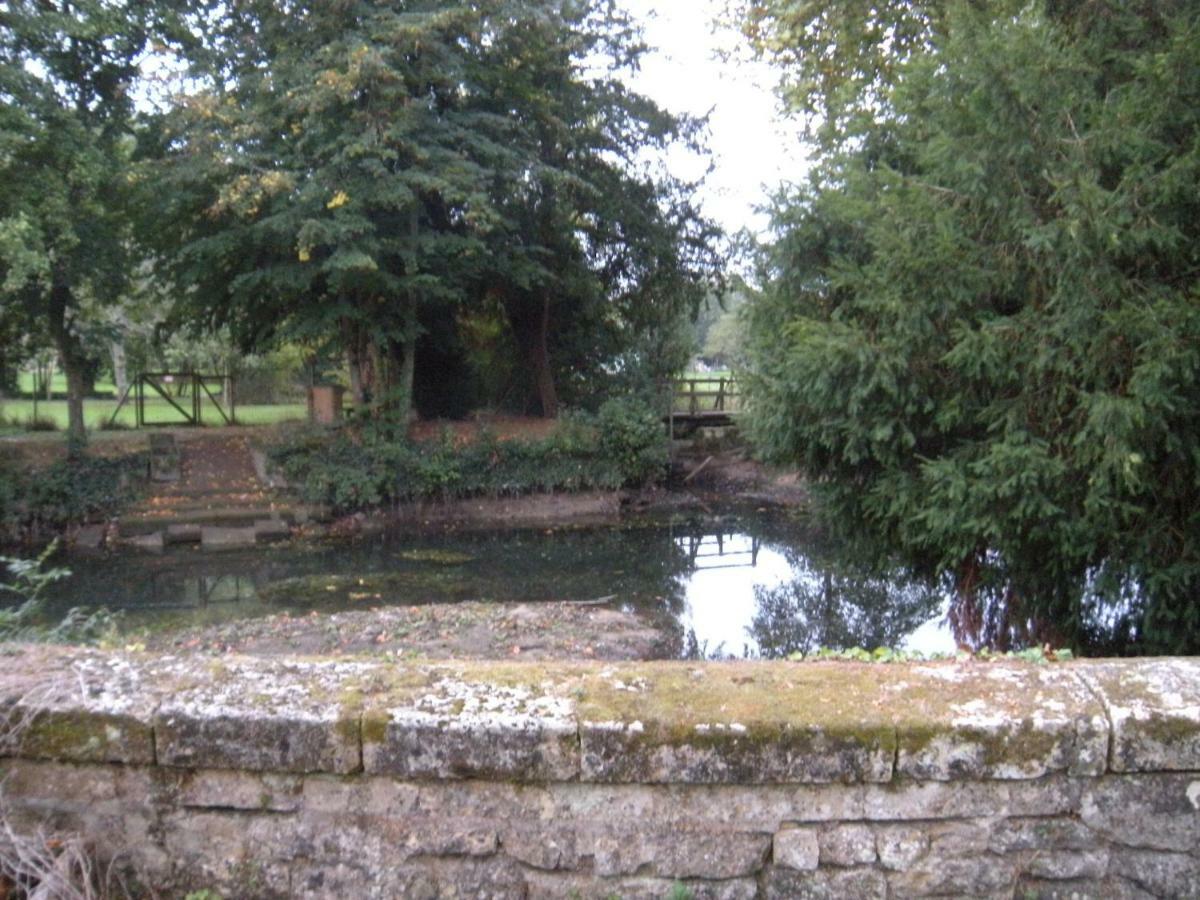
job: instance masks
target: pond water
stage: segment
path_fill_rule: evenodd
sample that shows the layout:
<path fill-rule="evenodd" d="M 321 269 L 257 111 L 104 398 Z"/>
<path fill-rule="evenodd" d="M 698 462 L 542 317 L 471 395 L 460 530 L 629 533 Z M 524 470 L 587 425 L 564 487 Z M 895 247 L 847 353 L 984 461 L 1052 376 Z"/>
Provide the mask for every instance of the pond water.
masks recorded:
<path fill-rule="evenodd" d="M 675 632 L 681 655 L 715 657 L 776 657 L 817 648 L 897 647 L 924 652 L 953 652 L 956 645 L 945 624 L 946 600 L 934 589 L 895 572 L 879 576 L 849 570 L 822 551 L 820 541 L 788 517 L 759 513 L 627 523 L 618 526 L 421 533 L 397 531 L 350 541 L 276 545 L 243 552 L 215 553 L 183 548 L 158 556 L 125 554 L 102 558 L 70 557 L 71 578 L 54 586 L 52 600 L 55 614 L 77 605 L 103 605 L 121 611 L 130 629 L 214 624 L 286 611 L 293 613 L 470 600 L 521 602 L 561 600 L 605 602 L 644 613 Z"/>

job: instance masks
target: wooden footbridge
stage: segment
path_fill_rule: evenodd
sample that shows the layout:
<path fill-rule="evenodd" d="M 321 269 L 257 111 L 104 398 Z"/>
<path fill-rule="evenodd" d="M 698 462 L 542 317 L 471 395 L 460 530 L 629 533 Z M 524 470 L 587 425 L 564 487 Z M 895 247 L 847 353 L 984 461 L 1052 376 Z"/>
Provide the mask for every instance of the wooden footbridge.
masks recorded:
<path fill-rule="evenodd" d="M 735 425 L 741 406 L 737 382 L 731 377 L 686 377 L 672 380 L 666 384 L 667 410 L 662 420 L 668 425 L 671 438 L 692 433 L 700 428 L 721 428 Z"/>

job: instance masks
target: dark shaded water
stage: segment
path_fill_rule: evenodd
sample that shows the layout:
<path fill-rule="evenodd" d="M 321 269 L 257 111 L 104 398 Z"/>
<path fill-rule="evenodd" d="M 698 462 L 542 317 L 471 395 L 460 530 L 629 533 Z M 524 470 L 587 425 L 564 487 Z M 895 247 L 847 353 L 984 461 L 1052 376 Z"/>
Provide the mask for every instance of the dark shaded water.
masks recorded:
<path fill-rule="evenodd" d="M 161 556 L 121 555 L 103 558 L 70 557 L 71 579 L 54 586 L 52 600 L 56 613 L 77 605 L 102 605 L 121 610 L 130 629 L 210 624 L 275 613 L 474 600 L 522 602 L 607 599 L 615 605 L 640 610 L 678 630 L 679 643 L 689 655 L 776 657 L 817 648 L 898 647 L 925 652 L 953 652 L 955 644 L 944 624 L 945 600 L 934 589 L 895 572 L 874 576 L 849 569 L 823 552 L 818 539 L 784 516 L 752 513 L 706 519 L 639 522 L 612 527 L 387 534 L 353 541 L 269 547 L 243 552 L 214 553 L 184 548 Z M 353 579 L 350 590 L 331 591 L 329 576 Z"/>

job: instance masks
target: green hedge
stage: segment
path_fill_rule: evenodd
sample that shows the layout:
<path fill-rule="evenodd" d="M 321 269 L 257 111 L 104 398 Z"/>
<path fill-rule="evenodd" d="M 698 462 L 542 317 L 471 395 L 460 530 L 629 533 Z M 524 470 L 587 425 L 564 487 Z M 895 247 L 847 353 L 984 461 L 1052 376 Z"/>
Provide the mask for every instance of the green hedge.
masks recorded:
<path fill-rule="evenodd" d="M 449 434 L 434 443 L 415 443 L 375 426 L 335 433 L 305 432 L 272 451 L 272 458 L 306 502 L 325 504 L 342 513 L 399 501 L 486 496 L 510 496 L 540 492 L 571 492 L 639 486 L 660 481 L 666 474 L 667 448 L 664 428 L 650 406 L 636 399 L 608 400 L 595 415 L 573 414 L 565 418 L 552 436 L 538 441 L 500 441 L 484 428 L 473 442 L 458 446 Z"/>
<path fill-rule="evenodd" d="M 70 525 L 91 521 L 103 521 L 120 511 L 136 494 L 139 485 L 144 481 L 147 463 L 145 454 L 132 454 L 119 458 L 97 458 L 85 456 L 78 459 L 57 461 L 46 467 L 31 471 L 0 463 L 0 540 L 40 542 L 61 533 Z"/>

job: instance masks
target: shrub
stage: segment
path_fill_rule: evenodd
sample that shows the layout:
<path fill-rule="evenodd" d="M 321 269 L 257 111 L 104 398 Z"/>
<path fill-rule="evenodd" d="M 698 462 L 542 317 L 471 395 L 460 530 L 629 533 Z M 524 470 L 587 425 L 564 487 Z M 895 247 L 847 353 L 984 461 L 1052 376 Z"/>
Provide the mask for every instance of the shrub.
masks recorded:
<path fill-rule="evenodd" d="M 45 416 L 39 416 L 35 417 L 31 415 L 24 420 L 23 425 L 24 429 L 28 432 L 51 432 L 59 430 L 59 424 L 55 419 Z"/>
<path fill-rule="evenodd" d="M 272 458 L 307 502 L 328 504 L 338 514 L 390 502 L 482 496 L 510 496 L 536 492 L 612 489 L 655 482 L 664 476 L 667 457 L 665 431 L 650 407 L 637 401 L 608 401 L 596 415 L 576 413 L 566 417 L 551 436 L 537 441 L 500 441 L 484 428 L 473 442 L 457 443 L 448 432 L 435 442 L 414 443 L 388 429 L 369 425 L 356 432 L 348 429 L 332 434 L 302 428 L 289 442 L 272 450 Z"/>
<path fill-rule="evenodd" d="M 85 456 L 59 461 L 31 472 L 18 471 L 15 467 L 0 467 L 0 528 L 35 541 L 46 535 L 59 533 L 72 524 L 109 518 L 133 498 L 140 477 L 146 470 L 145 454 L 132 454 L 121 458 L 98 458 Z"/>
<path fill-rule="evenodd" d="M 606 400 L 599 409 L 596 418 L 600 452 L 613 460 L 628 482 L 645 483 L 661 479 L 668 462 L 668 448 L 663 435 L 663 425 L 659 416 L 651 406 L 639 397 L 624 397 Z"/>

